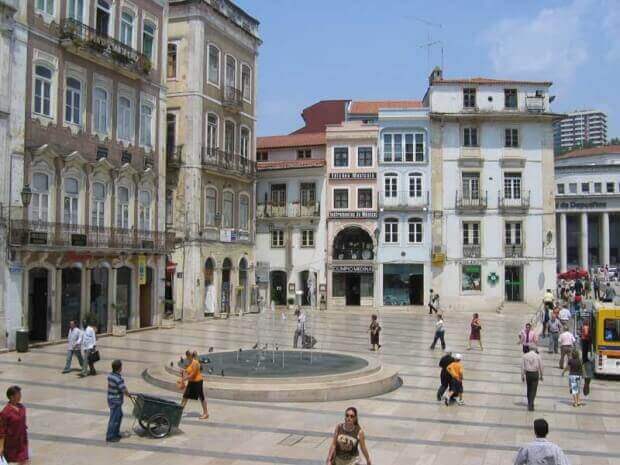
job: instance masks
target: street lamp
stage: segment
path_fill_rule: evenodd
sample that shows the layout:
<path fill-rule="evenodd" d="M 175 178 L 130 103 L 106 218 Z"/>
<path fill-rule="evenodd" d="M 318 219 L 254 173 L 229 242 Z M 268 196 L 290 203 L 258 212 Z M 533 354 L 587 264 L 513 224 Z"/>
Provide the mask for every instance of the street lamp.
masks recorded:
<path fill-rule="evenodd" d="M 21 196 L 23 207 L 28 208 L 32 198 L 32 191 L 29 185 L 30 184 L 25 184 L 21 192 Z"/>

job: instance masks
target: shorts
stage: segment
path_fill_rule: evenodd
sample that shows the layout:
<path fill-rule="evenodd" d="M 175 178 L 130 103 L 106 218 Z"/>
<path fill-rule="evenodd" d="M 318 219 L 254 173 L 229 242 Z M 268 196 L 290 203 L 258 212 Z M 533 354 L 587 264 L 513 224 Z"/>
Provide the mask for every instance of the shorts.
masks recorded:
<path fill-rule="evenodd" d="M 570 392 L 572 395 L 576 395 L 580 393 L 581 380 L 581 376 L 579 375 L 569 375 L 569 384 Z"/>
<path fill-rule="evenodd" d="M 454 394 L 459 394 L 463 393 L 463 386 L 462 381 L 453 378 L 450 382 L 450 391 Z"/>
<path fill-rule="evenodd" d="M 188 381 L 187 386 L 182 397 L 186 399 L 199 400 L 203 401 L 205 399 L 203 385 L 203 380 L 198 381 Z"/>

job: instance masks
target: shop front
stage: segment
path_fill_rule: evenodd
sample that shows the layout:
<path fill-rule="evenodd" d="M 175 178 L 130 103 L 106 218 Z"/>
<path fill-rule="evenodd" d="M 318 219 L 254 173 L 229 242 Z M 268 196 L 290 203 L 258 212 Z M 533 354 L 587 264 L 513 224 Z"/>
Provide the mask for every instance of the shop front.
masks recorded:
<path fill-rule="evenodd" d="M 424 299 L 424 264 L 383 264 L 383 305 L 388 306 L 398 306 L 423 305 Z"/>
<path fill-rule="evenodd" d="M 332 296 L 336 302 L 336 305 L 357 306 L 372 306 L 374 302 L 374 269 L 372 265 L 334 265 L 331 271 L 332 277 Z"/>

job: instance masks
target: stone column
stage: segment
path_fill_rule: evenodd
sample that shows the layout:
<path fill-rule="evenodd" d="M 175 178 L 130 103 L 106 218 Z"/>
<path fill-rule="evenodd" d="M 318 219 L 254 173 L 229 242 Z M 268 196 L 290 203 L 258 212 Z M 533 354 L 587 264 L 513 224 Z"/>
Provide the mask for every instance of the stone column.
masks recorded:
<path fill-rule="evenodd" d="M 584 212 L 580 213 L 580 232 L 579 263 L 580 267 L 584 269 L 588 269 L 588 214 Z"/>
<path fill-rule="evenodd" d="M 559 237 L 560 241 L 559 245 L 560 265 L 560 272 L 567 272 L 567 220 L 566 213 L 560 213 L 560 232 Z"/>
<path fill-rule="evenodd" d="M 108 332 L 112 333 L 112 325 L 116 325 L 116 311 L 112 305 L 112 304 L 116 305 L 117 299 L 117 288 L 116 284 L 117 280 L 117 268 L 114 267 L 109 269 L 108 294 L 109 298 L 108 307 Z"/>
<path fill-rule="evenodd" d="M 610 265 L 610 238 L 609 233 L 610 229 L 609 218 L 609 212 L 603 212 L 601 216 L 601 241 L 600 245 L 601 251 L 600 255 L 601 261 L 601 266 Z"/>
<path fill-rule="evenodd" d="M 80 320 L 83 320 L 86 314 L 90 312 L 91 308 L 90 307 L 92 272 L 92 268 L 88 268 L 85 264 L 81 270 L 81 301 Z"/>

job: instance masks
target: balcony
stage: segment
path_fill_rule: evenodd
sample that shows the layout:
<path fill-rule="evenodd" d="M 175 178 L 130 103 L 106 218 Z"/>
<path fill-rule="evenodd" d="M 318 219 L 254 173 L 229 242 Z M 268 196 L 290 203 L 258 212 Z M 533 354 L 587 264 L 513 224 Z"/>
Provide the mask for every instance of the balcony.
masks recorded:
<path fill-rule="evenodd" d="M 62 46 L 85 58 L 97 61 L 102 65 L 115 70 L 133 79 L 150 75 L 152 64 L 149 58 L 131 47 L 72 18 L 66 18 L 61 21 L 60 25 L 53 24 L 57 31 Z"/>
<path fill-rule="evenodd" d="M 504 245 L 505 257 L 508 258 L 522 258 L 523 256 L 523 245 L 519 244 L 506 244 Z"/>
<path fill-rule="evenodd" d="M 429 205 L 429 191 L 423 192 L 421 196 L 410 196 L 410 191 L 398 191 L 396 192 L 386 193 L 390 196 L 385 196 L 386 192 L 379 192 L 379 207 L 385 210 L 425 210 Z"/>
<path fill-rule="evenodd" d="M 545 110 L 545 100 L 543 95 L 529 95 L 525 97 L 526 108 L 528 112 L 537 113 L 543 113 Z"/>
<path fill-rule="evenodd" d="M 203 147 L 202 152 L 202 164 L 204 168 L 213 170 L 225 175 L 233 175 L 248 178 L 254 178 L 256 171 L 256 163 L 248 158 L 232 153 L 223 151 L 216 148 Z"/>
<path fill-rule="evenodd" d="M 498 206 L 500 210 L 514 212 L 525 212 L 529 209 L 530 205 L 530 191 L 521 192 L 519 198 L 511 198 L 504 196 L 502 191 L 498 191 Z"/>
<path fill-rule="evenodd" d="M 240 111 L 243 106 L 243 96 L 241 90 L 229 85 L 225 85 L 223 89 L 223 93 L 222 104 L 224 108 L 229 110 L 236 111 Z"/>
<path fill-rule="evenodd" d="M 257 204 L 257 219 L 291 219 L 318 218 L 320 215 L 320 204 L 317 202 L 310 205 L 301 205 L 300 202 L 290 202 L 285 205 L 273 205 L 270 203 L 261 203 Z"/>
<path fill-rule="evenodd" d="M 465 195 L 461 192 L 457 191 L 456 194 L 455 203 L 456 209 L 463 212 L 466 211 L 479 211 L 487 209 L 487 192 L 481 193 L 470 193 L 469 195 Z"/>
<path fill-rule="evenodd" d="M 174 234 L 157 231 L 89 226 L 53 222 L 15 220 L 11 222 L 10 246 L 39 250 L 82 250 L 86 253 L 97 251 L 106 252 L 110 249 L 140 251 L 154 253 L 165 253 L 173 250 L 174 240 Z"/>
<path fill-rule="evenodd" d="M 463 244 L 463 258 L 480 258 L 481 254 L 481 246 L 478 244 Z"/>
<path fill-rule="evenodd" d="M 183 145 L 175 145 L 171 146 L 167 146 L 166 150 L 166 154 L 167 168 L 178 169 L 182 166 L 183 162 Z"/>

